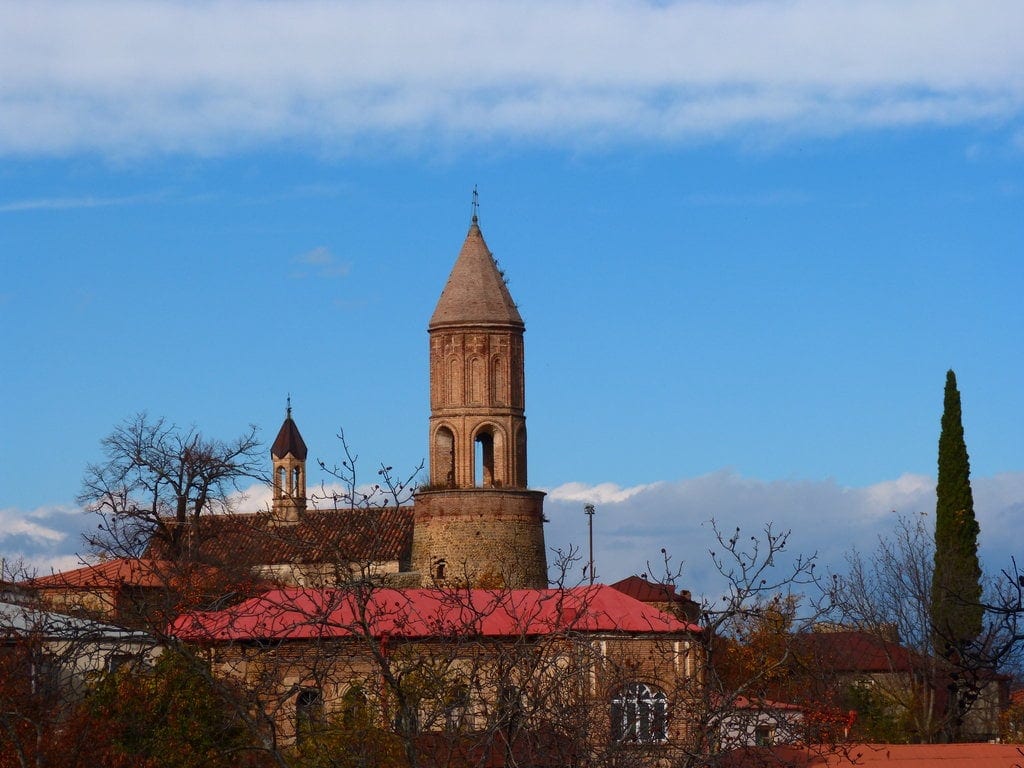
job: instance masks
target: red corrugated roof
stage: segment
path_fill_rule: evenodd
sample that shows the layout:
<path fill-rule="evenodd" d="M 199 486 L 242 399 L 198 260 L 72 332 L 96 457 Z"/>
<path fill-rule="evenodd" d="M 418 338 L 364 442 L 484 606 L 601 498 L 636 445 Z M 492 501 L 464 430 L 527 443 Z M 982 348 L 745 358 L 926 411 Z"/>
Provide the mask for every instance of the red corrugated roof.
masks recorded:
<path fill-rule="evenodd" d="M 513 590 L 509 591 L 413 589 L 360 589 L 319 590 L 295 588 L 273 590 L 223 611 L 195 612 L 182 615 L 171 625 L 170 634 L 188 642 L 210 642 L 279 639 L 340 638 L 365 635 L 361 622 L 364 618 L 370 635 L 420 639 L 453 636 L 498 637 L 535 636 L 567 631 L 594 632 L 659 633 L 700 632 L 700 627 L 682 622 L 604 585 L 563 590 Z"/>

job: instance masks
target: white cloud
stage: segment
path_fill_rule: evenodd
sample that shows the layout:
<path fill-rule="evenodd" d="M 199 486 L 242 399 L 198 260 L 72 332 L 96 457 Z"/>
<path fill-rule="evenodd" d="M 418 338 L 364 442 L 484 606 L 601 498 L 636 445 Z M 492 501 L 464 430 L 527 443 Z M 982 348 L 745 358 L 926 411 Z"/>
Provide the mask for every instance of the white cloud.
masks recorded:
<path fill-rule="evenodd" d="M 600 504 L 622 502 L 653 486 L 651 485 L 641 485 L 624 488 L 612 483 L 604 483 L 592 486 L 577 482 L 571 482 L 559 486 L 548 491 L 548 499 L 563 502 L 576 502 Z"/>
<path fill-rule="evenodd" d="M 754 127 L 788 133 L 830 134 L 867 128 L 1017 120 L 1024 107 L 1024 5 L 1015 0 L 757 0 L 726 3 L 552 0 L 509 3 L 487 0 L 457 7 L 439 0 L 330 3 L 323 0 L 223 0 L 203 3 L 145 0 L 128 4 L 111 0 L 0 2 L 0 153 L 189 151 L 221 152 L 256 143 L 300 140 L 337 149 L 370 137 L 400 141 L 411 136 L 456 141 L 526 137 L 541 141 L 681 140 L 713 138 Z"/>
<path fill-rule="evenodd" d="M 10 507 L 0 509 L 0 553 L 4 562 L 3 572 L 7 577 L 30 575 L 34 573 L 48 573 L 53 569 L 76 568 L 82 563 L 77 553 L 84 550 L 82 532 L 90 521 L 83 510 L 73 505 L 63 505 L 57 504 L 26 510 Z"/>
<path fill-rule="evenodd" d="M 61 210 L 108 207 L 134 204 L 150 198 L 140 196 L 130 197 L 103 197 L 85 196 L 83 197 L 71 197 L 39 198 L 16 200 L 0 203 L 0 212 L 18 212 L 40 210 Z"/>
<path fill-rule="evenodd" d="M 0 542 L 5 542 L 16 537 L 27 539 L 40 544 L 58 543 L 64 541 L 68 536 L 81 522 L 82 509 L 66 505 L 42 506 L 33 510 L 25 511 L 14 508 L 0 508 Z"/>
<path fill-rule="evenodd" d="M 311 276 L 326 278 L 344 277 L 350 273 L 351 265 L 347 262 L 340 262 L 332 252 L 325 246 L 317 246 L 309 251 L 294 257 L 291 261 L 301 266 L 291 275 L 299 279 Z"/>
<path fill-rule="evenodd" d="M 590 487 L 573 482 L 571 494 L 549 493 L 545 511 L 550 520 L 545 537 L 550 548 L 587 547 L 587 521 L 581 505 L 595 502 L 594 534 L 596 573 L 608 583 L 645 570 L 649 562 L 658 576 L 662 547 L 685 569 L 681 585 L 697 594 L 714 592 L 719 581 L 709 565 L 708 551 L 716 548 L 709 519 L 730 533 L 738 526 L 745 536 L 761 534 L 769 522 L 775 531 L 792 530 L 788 551 L 793 555 L 818 553 L 821 568 L 842 569 L 845 554 L 854 548 L 866 551 L 873 549 L 879 536 L 887 533 L 898 515 L 934 514 L 934 479 L 912 474 L 860 488 L 843 486 L 831 480 L 817 481 L 792 480 L 764 481 L 742 477 L 732 471 L 722 471 L 695 478 L 638 486 L 635 492 L 616 497 L 606 492 L 609 484 Z M 1013 547 L 1021 538 L 1016 534 L 1024 508 L 1024 471 L 972 479 L 976 513 L 981 529 L 980 550 L 987 569 L 1001 569 L 1015 553 Z M 581 577 L 581 562 L 570 577 Z"/>

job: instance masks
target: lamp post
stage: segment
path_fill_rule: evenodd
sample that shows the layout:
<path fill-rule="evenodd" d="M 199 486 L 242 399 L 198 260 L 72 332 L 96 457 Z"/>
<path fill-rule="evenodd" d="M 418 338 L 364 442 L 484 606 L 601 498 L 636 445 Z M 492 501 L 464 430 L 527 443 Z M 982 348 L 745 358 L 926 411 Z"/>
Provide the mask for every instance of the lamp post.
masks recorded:
<path fill-rule="evenodd" d="M 595 513 L 595 506 L 592 504 L 585 504 L 584 511 L 588 518 L 589 548 L 589 564 L 588 568 L 590 585 L 593 585 L 595 580 L 593 548 L 593 517 Z"/>

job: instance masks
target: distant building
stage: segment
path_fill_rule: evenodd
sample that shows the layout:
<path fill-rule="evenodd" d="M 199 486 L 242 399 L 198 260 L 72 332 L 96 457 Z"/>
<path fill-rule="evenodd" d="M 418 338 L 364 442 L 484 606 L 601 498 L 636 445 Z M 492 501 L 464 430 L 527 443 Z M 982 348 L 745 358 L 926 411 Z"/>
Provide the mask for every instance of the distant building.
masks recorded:
<path fill-rule="evenodd" d="M 25 601 L 0 602 L 0 685 L 7 697 L 20 686 L 24 696 L 41 696 L 55 702 L 74 698 L 83 693 L 95 674 L 115 669 L 125 663 L 146 663 L 160 651 L 157 640 L 150 634 L 84 618 L 40 609 Z"/>
<path fill-rule="evenodd" d="M 835 627 L 827 631 L 800 634 L 795 645 L 802 664 L 834 679 L 834 690 L 870 702 L 894 719 L 906 723 L 915 723 L 923 731 L 931 722 L 935 728 L 944 720 L 950 704 L 948 690 L 955 674 L 962 677 L 968 672 L 945 669 L 942 660 L 920 655 L 898 643 L 894 635 Z M 963 726 L 964 737 L 984 742 L 1000 736 L 1000 715 L 1007 706 L 1009 678 L 986 669 L 978 669 L 971 672 L 980 693 L 968 711 Z"/>

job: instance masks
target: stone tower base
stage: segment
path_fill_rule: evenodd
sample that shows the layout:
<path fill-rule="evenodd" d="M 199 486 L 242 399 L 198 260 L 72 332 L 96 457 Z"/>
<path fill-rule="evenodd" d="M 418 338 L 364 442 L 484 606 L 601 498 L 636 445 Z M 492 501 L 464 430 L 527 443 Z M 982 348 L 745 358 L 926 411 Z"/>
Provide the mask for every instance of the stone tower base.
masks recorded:
<path fill-rule="evenodd" d="M 412 546 L 412 567 L 422 575 L 422 585 L 445 584 L 492 588 L 546 588 L 548 584 L 546 554 L 543 530 L 543 492 L 502 488 L 461 489 L 420 491 L 415 498 L 415 521 Z"/>

